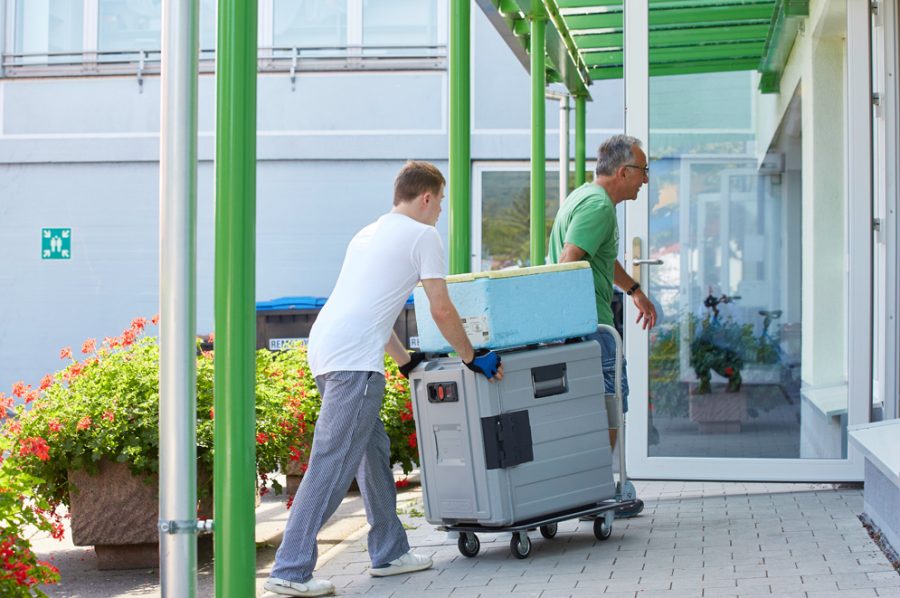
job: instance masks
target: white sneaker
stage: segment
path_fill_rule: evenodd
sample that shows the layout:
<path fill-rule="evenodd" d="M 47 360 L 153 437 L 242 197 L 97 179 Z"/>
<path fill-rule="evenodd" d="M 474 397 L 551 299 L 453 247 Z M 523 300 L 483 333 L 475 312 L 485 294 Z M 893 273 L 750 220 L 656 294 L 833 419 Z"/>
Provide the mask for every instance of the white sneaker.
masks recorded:
<path fill-rule="evenodd" d="M 290 581 L 274 577 L 270 577 L 264 584 L 265 589 L 276 594 L 285 596 L 308 597 L 328 596 L 334 594 L 336 588 L 330 581 L 312 578 L 304 583 Z"/>
<path fill-rule="evenodd" d="M 397 559 L 390 562 L 387 566 L 378 568 L 369 568 L 369 575 L 376 577 L 390 576 L 404 573 L 408 573 L 427 569 L 432 566 L 432 559 L 426 556 L 408 552 Z"/>

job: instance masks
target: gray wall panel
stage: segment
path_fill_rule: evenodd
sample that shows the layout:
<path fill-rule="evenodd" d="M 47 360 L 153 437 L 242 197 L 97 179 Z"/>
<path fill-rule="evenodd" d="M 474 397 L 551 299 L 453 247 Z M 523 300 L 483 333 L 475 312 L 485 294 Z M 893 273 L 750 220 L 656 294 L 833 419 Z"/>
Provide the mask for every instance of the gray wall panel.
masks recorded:
<path fill-rule="evenodd" d="M 0 237 L 7 249 L 0 258 L 0 282 L 7 291 L 0 296 L 0 388 L 8 388 L 18 379 L 35 385 L 42 375 L 61 367 L 57 351 L 67 345 L 77 352 L 85 339 L 117 335 L 137 316 L 152 317 L 158 310 L 158 165 L 154 163 L 112 164 L 0 165 Z M 348 241 L 359 229 L 391 209 L 393 180 L 403 161 L 261 162 L 257 175 L 257 300 L 266 300 L 289 295 L 327 296 L 335 283 Z M 212 163 L 201 163 L 198 174 L 197 295 L 198 333 L 214 331 L 214 173 Z M 43 227 L 72 228 L 72 260 L 42 260 L 40 234 Z M 447 222 L 444 214 L 437 225 L 446 245 Z M 446 162 L 436 163 L 446 174 Z"/>

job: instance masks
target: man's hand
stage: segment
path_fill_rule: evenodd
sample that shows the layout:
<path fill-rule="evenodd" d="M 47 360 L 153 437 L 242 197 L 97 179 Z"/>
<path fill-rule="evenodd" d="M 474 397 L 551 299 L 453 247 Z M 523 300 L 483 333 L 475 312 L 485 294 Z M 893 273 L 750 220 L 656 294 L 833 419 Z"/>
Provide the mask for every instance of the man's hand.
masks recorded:
<path fill-rule="evenodd" d="M 635 306 L 639 312 L 636 321 L 638 324 L 642 323 L 643 330 L 651 329 L 655 324 L 657 316 L 654 304 L 649 299 L 639 288 L 631 295 Z"/>
<path fill-rule="evenodd" d="M 416 351 L 408 355 L 410 358 L 408 362 L 399 366 L 400 373 L 403 377 L 408 379 L 410 372 L 420 363 L 425 359 L 425 354 L 421 352 Z"/>
<path fill-rule="evenodd" d="M 472 360 L 467 362 L 463 362 L 471 371 L 482 374 L 492 382 L 502 380 L 503 375 L 500 355 L 492 351 L 485 349 L 481 349 L 476 351 Z"/>

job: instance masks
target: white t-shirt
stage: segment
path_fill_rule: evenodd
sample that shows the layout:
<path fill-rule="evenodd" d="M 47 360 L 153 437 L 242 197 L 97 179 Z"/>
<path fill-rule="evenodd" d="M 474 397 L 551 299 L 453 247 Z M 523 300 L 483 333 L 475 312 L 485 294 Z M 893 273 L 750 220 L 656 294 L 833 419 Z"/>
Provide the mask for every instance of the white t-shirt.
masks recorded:
<path fill-rule="evenodd" d="M 349 244 L 341 271 L 334 289 L 311 329 L 308 347 L 309 363 L 312 374 L 317 376 L 334 371 L 384 371 L 384 348 L 391 335 L 394 322 L 417 283 L 422 279 L 445 278 L 446 266 L 441 239 L 435 228 L 401 214 L 388 213 L 356 234 Z"/>

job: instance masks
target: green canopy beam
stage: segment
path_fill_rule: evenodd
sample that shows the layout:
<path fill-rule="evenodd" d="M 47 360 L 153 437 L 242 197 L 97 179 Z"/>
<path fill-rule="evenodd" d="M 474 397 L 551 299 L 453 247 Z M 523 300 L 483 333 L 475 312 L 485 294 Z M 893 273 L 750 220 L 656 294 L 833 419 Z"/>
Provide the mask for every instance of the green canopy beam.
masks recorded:
<path fill-rule="evenodd" d="M 449 270 L 450 274 L 471 272 L 471 204 L 470 199 L 471 177 L 470 66 L 470 20 L 471 0 L 450 0 L 449 76 L 450 107 L 449 112 L 449 227 L 450 231 Z"/>
<path fill-rule="evenodd" d="M 762 93 L 774 93 L 779 91 L 781 77 L 803 19 L 809 15 L 808 0 L 777 0 L 774 14 L 772 18 L 761 60 L 757 69 L 762 73 L 759 88 Z"/>
<path fill-rule="evenodd" d="M 544 265 L 545 255 L 546 218 L 545 212 L 546 192 L 546 150 L 545 146 L 546 126 L 546 114 L 545 91 L 546 87 L 545 64 L 545 33 L 547 29 L 547 16 L 537 8 L 530 17 L 531 23 L 531 107 L 532 119 L 531 142 L 531 166 L 530 191 L 531 195 L 530 253 L 531 266 Z"/>
<path fill-rule="evenodd" d="M 218 6 L 218 46 L 216 132 L 215 297 L 215 366 L 214 435 L 216 447 L 214 461 L 214 508 L 216 527 L 214 536 L 216 597 L 221 598 L 243 598 L 256 595 L 255 492 L 255 359 L 256 337 L 255 286 L 257 7 L 257 0 L 220 0 Z"/>
<path fill-rule="evenodd" d="M 574 182 L 576 188 L 585 183 L 586 157 L 586 98 L 583 96 L 575 96 L 575 173 Z"/>

